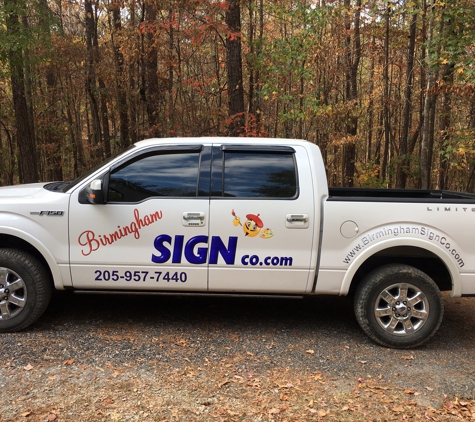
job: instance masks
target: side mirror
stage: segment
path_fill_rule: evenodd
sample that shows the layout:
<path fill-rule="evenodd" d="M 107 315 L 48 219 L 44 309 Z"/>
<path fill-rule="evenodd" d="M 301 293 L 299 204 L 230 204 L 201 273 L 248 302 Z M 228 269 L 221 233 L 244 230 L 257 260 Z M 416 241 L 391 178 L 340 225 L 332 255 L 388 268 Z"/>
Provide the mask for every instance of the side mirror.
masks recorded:
<path fill-rule="evenodd" d="M 88 201 L 92 204 L 104 204 L 105 202 L 105 197 L 102 186 L 103 188 L 102 180 L 97 179 L 92 181 L 86 189 L 86 197 Z"/>

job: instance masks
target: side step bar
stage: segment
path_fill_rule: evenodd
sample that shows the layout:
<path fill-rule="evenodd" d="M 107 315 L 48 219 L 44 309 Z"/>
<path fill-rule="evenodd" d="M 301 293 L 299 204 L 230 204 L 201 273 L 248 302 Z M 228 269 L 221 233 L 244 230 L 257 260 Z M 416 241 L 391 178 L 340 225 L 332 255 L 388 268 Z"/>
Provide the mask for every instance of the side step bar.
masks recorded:
<path fill-rule="evenodd" d="M 72 290 L 76 294 L 95 294 L 118 295 L 148 295 L 173 296 L 216 297 L 232 297 L 255 298 L 264 298 L 287 299 L 302 299 L 305 297 L 301 295 L 288 295 L 266 294 L 229 293 L 218 293 L 196 292 L 159 291 L 133 291 L 111 290 Z"/>

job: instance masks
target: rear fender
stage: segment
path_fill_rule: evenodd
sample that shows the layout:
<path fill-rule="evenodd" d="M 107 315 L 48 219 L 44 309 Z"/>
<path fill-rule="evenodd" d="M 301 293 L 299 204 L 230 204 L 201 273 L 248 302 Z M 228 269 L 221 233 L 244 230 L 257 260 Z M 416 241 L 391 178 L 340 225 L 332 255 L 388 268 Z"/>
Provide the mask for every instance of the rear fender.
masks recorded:
<path fill-rule="evenodd" d="M 462 293 L 462 283 L 460 277 L 460 271 L 458 265 L 448 251 L 431 242 L 415 238 L 400 238 L 384 240 L 368 247 L 355 258 L 349 266 L 347 270 L 341 286 L 340 295 L 347 295 L 356 272 L 365 261 L 375 254 L 386 249 L 399 246 L 407 246 L 416 247 L 427 250 L 431 252 L 441 259 L 447 268 L 450 274 L 452 282 L 452 290 L 450 295 L 453 297 L 459 297 Z"/>

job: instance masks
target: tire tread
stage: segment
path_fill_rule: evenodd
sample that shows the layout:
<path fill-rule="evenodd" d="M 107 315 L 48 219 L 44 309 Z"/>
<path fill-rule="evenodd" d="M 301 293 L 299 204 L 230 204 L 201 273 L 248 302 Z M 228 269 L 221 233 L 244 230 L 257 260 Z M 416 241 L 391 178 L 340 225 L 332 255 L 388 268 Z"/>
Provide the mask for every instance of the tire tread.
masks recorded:
<path fill-rule="evenodd" d="M 21 272 L 26 271 L 34 283 L 34 291 L 27 289 L 28 294 L 27 299 L 32 295 L 35 299 L 33 309 L 25 314 L 23 319 L 19 318 L 23 312 L 18 315 L 19 320 L 17 324 L 5 324 L 5 326 L 0 325 L 0 332 L 16 332 L 24 329 L 36 322 L 46 310 L 50 301 L 53 288 L 50 275 L 41 262 L 34 256 L 20 249 L 8 248 L 0 248 L 0 266 L 12 266 L 15 272 L 19 272 L 16 267 L 20 268 Z"/>
<path fill-rule="evenodd" d="M 375 342 L 383 346 L 390 348 L 406 349 L 418 347 L 430 340 L 435 334 L 440 326 L 443 318 L 444 308 L 443 300 L 440 291 L 435 283 L 428 275 L 416 268 L 405 264 L 387 264 L 376 269 L 369 273 L 362 281 L 358 287 L 355 295 L 354 308 L 356 318 L 363 331 Z M 441 309 L 430 309 L 431 314 L 438 313 L 436 321 L 432 323 L 433 327 L 429 333 L 421 337 L 419 331 L 406 337 L 395 337 L 395 342 L 384 338 L 373 326 L 369 320 L 368 313 L 368 305 L 374 292 L 374 289 L 387 280 L 397 276 L 397 274 L 406 276 L 409 282 L 412 280 L 419 282 L 427 283 L 427 287 L 432 291 L 428 292 L 424 292 L 427 296 L 429 293 L 435 295 L 435 305 Z"/>

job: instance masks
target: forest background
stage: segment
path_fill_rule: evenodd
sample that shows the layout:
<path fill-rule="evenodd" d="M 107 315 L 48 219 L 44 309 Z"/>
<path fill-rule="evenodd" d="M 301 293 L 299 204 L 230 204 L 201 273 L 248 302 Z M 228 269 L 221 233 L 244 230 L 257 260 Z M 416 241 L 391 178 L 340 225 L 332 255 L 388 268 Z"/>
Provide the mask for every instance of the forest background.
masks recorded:
<path fill-rule="evenodd" d="M 330 186 L 351 186 L 450 189 L 475 192 L 475 0 L 225 0 L 0 0 L 0 184 L 70 179 L 140 139 L 152 137 L 197 136 L 242 136 L 302 138 L 321 146 Z"/>

